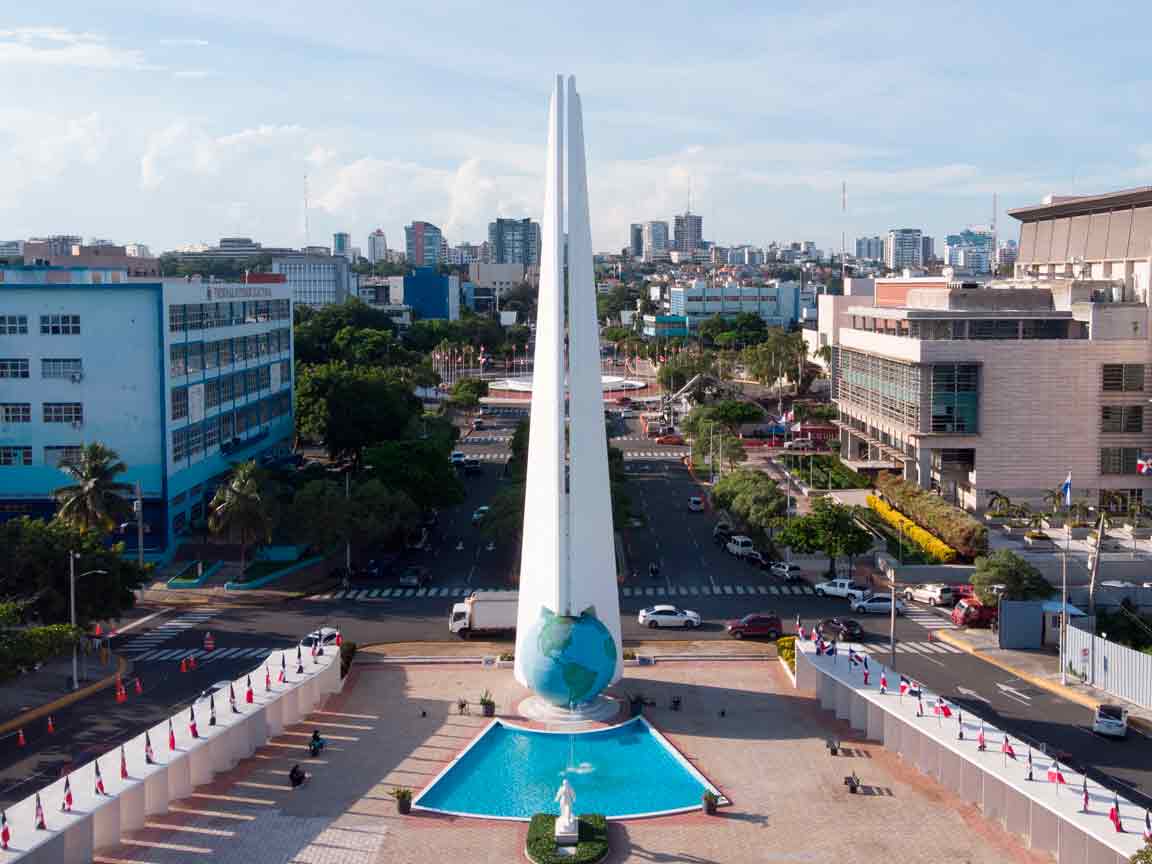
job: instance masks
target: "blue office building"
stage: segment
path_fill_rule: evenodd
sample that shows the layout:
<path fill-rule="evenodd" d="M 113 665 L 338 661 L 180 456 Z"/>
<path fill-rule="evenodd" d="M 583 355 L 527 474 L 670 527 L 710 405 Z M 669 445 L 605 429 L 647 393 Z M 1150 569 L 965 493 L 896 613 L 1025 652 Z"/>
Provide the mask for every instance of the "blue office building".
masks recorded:
<path fill-rule="evenodd" d="M 452 321 L 458 320 L 460 316 L 460 282 L 458 276 L 441 274 L 436 268 L 416 268 L 404 276 L 402 302 L 412 308 L 414 319 L 444 319 Z"/>
<path fill-rule="evenodd" d="M 181 534 L 205 516 L 205 505 L 235 463 L 255 459 L 265 464 L 290 454 L 293 430 L 292 291 L 279 275 L 253 273 L 245 283 L 174 279 L 129 278 L 123 270 L 30 266 L 0 267 L 0 520 L 20 515 L 49 516 L 56 510 L 52 491 L 69 481 L 57 465 L 88 443 L 99 442 L 117 451 L 129 470 L 119 479 L 143 486 L 146 552 L 160 558 L 172 554 Z M 135 532 L 126 532 L 125 545 L 135 549 Z"/>

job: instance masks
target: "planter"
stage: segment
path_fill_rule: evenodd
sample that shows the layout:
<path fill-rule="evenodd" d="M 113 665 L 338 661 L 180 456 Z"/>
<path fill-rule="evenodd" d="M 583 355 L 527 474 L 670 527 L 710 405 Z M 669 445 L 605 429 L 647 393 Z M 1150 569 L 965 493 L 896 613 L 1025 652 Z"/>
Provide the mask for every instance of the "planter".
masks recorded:
<path fill-rule="evenodd" d="M 1025 536 L 1025 545 L 1036 548 L 1051 548 L 1053 544 L 1051 538 L 1047 537 L 1031 537 Z"/>
<path fill-rule="evenodd" d="M 1125 529 L 1133 539 L 1147 539 L 1152 537 L 1152 526 L 1140 525 L 1134 525 L 1127 522 L 1124 526 Z"/>
<path fill-rule="evenodd" d="M 718 798 L 713 792 L 705 792 L 702 796 L 702 808 L 703 812 L 709 815 L 715 815 L 718 808 Z"/>
<path fill-rule="evenodd" d="M 406 798 L 404 799 L 397 799 L 396 804 L 397 812 L 402 815 L 408 815 L 411 811 L 411 798 Z"/>
<path fill-rule="evenodd" d="M 495 702 L 482 702 L 481 705 L 483 717 L 494 717 L 495 713 Z"/>

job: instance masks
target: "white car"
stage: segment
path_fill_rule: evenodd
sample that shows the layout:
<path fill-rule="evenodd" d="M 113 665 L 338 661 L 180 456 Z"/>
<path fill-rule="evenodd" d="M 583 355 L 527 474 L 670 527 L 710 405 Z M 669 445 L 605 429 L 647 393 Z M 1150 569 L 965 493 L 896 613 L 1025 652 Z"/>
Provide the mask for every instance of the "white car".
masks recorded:
<path fill-rule="evenodd" d="M 310 633 L 301 640 L 300 645 L 305 648 L 310 648 L 318 642 L 323 646 L 327 646 L 334 645 L 337 640 L 338 632 L 335 628 L 329 627 L 322 627 L 317 630 Z"/>
<path fill-rule="evenodd" d="M 892 610 L 891 597 L 887 594 L 873 594 L 866 597 L 852 601 L 852 610 L 858 614 L 868 614 L 873 613 L 890 614 Z M 895 611 L 897 616 L 902 616 L 906 610 L 904 603 L 898 599 L 895 602 Z"/>
<path fill-rule="evenodd" d="M 484 505 L 477 508 L 473 512 L 471 520 L 473 525 L 479 525 L 486 517 L 490 511 L 490 506 Z"/>
<path fill-rule="evenodd" d="M 688 510 L 692 512 L 702 512 L 704 509 L 703 499 L 698 496 L 691 496 L 688 500 Z"/>
<path fill-rule="evenodd" d="M 1128 710 L 1122 706 L 1113 704 L 1101 704 L 1097 706 L 1092 725 L 1092 731 L 1097 734 L 1109 737 L 1120 738 L 1126 737 L 1128 728 Z"/>
<path fill-rule="evenodd" d="M 809 438 L 797 438 L 784 443 L 784 450 L 804 450 L 813 449 L 815 445 L 813 439 Z"/>
<path fill-rule="evenodd" d="M 453 451 L 450 455 L 450 462 L 454 465 L 462 465 L 466 458 L 465 454 L 461 451 Z"/>
<path fill-rule="evenodd" d="M 640 610 L 637 620 L 639 624 L 650 628 L 667 627 L 678 627 L 686 629 L 693 629 L 699 627 L 701 623 L 701 617 L 696 611 L 681 609 L 673 605 L 661 604 Z"/>
<path fill-rule="evenodd" d="M 905 601 L 915 601 L 935 606 L 950 606 L 955 604 L 955 597 L 950 586 L 938 583 L 930 583 L 907 587 L 904 592 Z"/>
<path fill-rule="evenodd" d="M 794 563 L 779 561 L 771 565 L 770 572 L 774 575 L 784 578 L 786 582 L 791 582 L 802 581 L 802 572 L 800 567 Z"/>

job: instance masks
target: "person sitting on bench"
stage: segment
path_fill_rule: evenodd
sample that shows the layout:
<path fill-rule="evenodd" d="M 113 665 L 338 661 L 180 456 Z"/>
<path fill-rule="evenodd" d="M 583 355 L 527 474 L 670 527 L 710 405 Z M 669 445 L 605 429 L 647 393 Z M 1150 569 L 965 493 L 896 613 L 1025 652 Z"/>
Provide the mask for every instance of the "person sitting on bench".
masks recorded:
<path fill-rule="evenodd" d="M 289 770 L 289 777 L 290 783 L 293 789 L 297 788 L 304 783 L 307 778 L 306 774 L 300 766 L 296 764 Z"/>

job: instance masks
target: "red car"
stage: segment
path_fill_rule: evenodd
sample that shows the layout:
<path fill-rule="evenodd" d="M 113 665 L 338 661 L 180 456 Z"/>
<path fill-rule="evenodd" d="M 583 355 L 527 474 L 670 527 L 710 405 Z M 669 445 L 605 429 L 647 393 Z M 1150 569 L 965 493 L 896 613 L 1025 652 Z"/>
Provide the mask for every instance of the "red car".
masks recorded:
<path fill-rule="evenodd" d="M 659 445 L 684 445 L 684 440 L 682 436 L 678 434 L 668 434 L 656 438 L 655 443 Z"/>
<path fill-rule="evenodd" d="M 727 622 L 725 629 L 731 637 L 736 639 L 760 637 L 775 640 L 779 638 L 782 632 L 782 625 L 780 617 L 772 613 L 755 613 L 747 615 L 740 619 Z"/>

